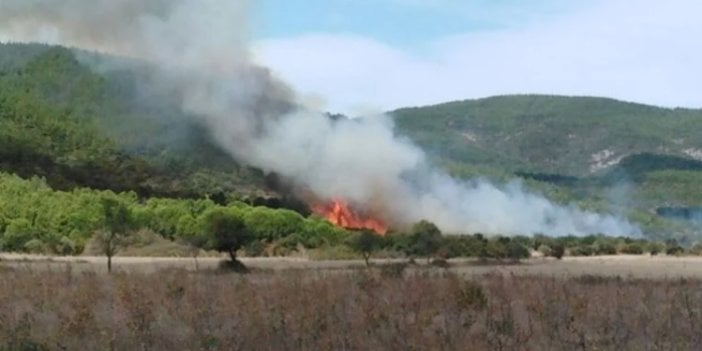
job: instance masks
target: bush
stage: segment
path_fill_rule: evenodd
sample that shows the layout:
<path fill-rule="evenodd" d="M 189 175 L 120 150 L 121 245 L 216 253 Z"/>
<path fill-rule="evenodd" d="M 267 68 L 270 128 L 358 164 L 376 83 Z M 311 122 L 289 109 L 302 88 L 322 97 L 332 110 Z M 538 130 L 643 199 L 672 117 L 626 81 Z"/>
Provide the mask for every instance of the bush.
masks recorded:
<path fill-rule="evenodd" d="M 57 249 L 56 247 L 56 252 L 61 255 L 72 255 L 77 253 L 77 250 L 76 245 L 73 240 L 65 236 L 60 239 Z"/>
<path fill-rule="evenodd" d="M 652 242 L 653 243 L 649 243 L 647 247 L 647 251 L 652 255 L 656 255 L 662 252 L 664 250 L 663 249 L 662 245 L 658 243 Z"/>
<path fill-rule="evenodd" d="M 488 300 L 483 288 L 477 283 L 469 280 L 464 282 L 462 287 L 456 290 L 454 294 L 455 296 L 457 305 L 463 309 L 483 310 L 487 306 Z"/>
<path fill-rule="evenodd" d="M 563 244 L 559 243 L 555 243 L 552 247 L 551 257 L 555 257 L 557 259 L 562 259 L 563 256 L 565 252 L 565 248 Z"/>
<path fill-rule="evenodd" d="M 506 245 L 501 241 L 497 239 L 492 239 L 494 240 L 489 240 L 486 246 L 486 252 L 488 258 L 492 258 L 501 259 L 506 258 L 508 253 Z"/>
<path fill-rule="evenodd" d="M 594 246 L 594 253 L 597 255 L 614 255 L 618 252 L 616 252 L 616 247 L 611 243 L 610 242 L 601 240 L 601 241 L 596 242 Z"/>
<path fill-rule="evenodd" d="M 384 264 L 380 266 L 381 276 L 385 278 L 393 278 L 391 279 L 403 278 L 404 272 L 408 265 L 409 264 L 401 262 L 399 263 L 394 263 Z"/>
<path fill-rule="evenodd" d="M 544 257 L 548 257 L 552 256 L 553 252 L 552 248 L 550 246 L 543 244 L 541 244 L 537 249 L 537 251 L 541 253 Z"/>
<path fill-rule="evenodd" d="M 33 239 L 24 244 L 24 251 L 35 254 L 40 254 L 45 252 L 45 245 L 42 240 L 37 239 Z"/>
<path fill-rule="evenodd" d="M 631 243 L 622 247 L 621 252 L 624 254 L 636 255 L 640 255 L 644 252 L 643 248 L 640 244 L 636 243 Z"/>
<path fill-rule="evenodd" d="M 507 246 L 507 257 L 514 260 L 517 260 L 529 258 L 531 255 L 529 249 L 520 243 L 513 240 Z"/>
<path fill-rule="evenodd" d="M 666 242 L 666 247 L 665 251 L 667 255 L 678 255 L 683 253 L 684 249 L 680 246 L 676 240 L 672 239 L 667 241 Z"/>
<path fill-rule="evenodd" d="M 576 256 L 591 256 L 593 255 L 595 251 L 594 250 L 591 246 L 587 245 L 580 245 L 575 247 L 570 250 L 571 255 Z"/>
<path fill-rule="evenodd" d="M 264 255 L 265 250 L 266 246 L 264 242 L 260 240 L 255 240 L 246 245 L 245 250 L 247 256 L 252 257 L 259 257 Z"/>
<path fill-rule="evenodd" d="M 20 218 L 12 221 L 8 225 L 2 238 L 2 249 L 6 251 L 23 251 L 25 248 L 25 244 L 32 240 L 34 236 L 32 230 L 32 224 L 26 219 Z"/>

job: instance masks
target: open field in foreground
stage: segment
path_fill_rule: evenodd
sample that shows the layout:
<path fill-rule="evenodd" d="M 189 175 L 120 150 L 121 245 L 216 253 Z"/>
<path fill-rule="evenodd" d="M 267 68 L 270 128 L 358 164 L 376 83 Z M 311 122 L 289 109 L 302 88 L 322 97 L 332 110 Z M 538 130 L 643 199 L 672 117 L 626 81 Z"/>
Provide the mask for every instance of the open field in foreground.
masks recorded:
<path fill-rule="evenodd" d="M 524 275 L 554 275 L 560 277 L 567 277 L 583 275 L 598 275 L 640 278 L 675 278 L 682 277 L 702 279 L 702 257 L 695 256 L 685 257 L 636 255 L 618 255 L 612 256 L 578 257 L 566 257 L 561 260 L 549 258 L 535 258 L 523 261 L 519 264 L 504 265 L 496 264 L 482 264 L 473 259 L 455 259 L 449 260 L 451 267 L 447 270 L 462 275 L 480 275 L 492 273 Z M 47 270 L 61 270 L 70 265 L 73 271 L 106 272 L 106 257 L 55 257 L 8 254 L 0 254 L 0 265 L 7 267 Z M 364 267 L 363 261 L 341 260 L 326 261 L 310 260 L 302 258 L 241 258 L 247 266 L 255 269 L 280 271 L 289 270 L 344 270 Z M 113 262 L 116 271 L 149 273 L 172 268 L 190 270 L 196 270 L 196 261 L 192 258 L 124 257 L 114 257 Z M 198 269 L 215 269 L 224 258 L 208 257 L 201 257 L 196 260 Z M 371 260 L 376 265 L 405 262 L 407 260 Z M 425 260 L 417 260 L 421 267 Z"/>
<path fill-rule="evenodd" d="M 403 268 L 398 264 L 386 263 L 366 270 L 357 262 L 315 262 L 300 260 L 262 259 L 245 261 L 255 272 L 244 276 L 215 270 L 216 259 L 200 259 L 200 271 L 192 271 L 192 259 L 119 258 L 115 265 L 121 269 L 114 274 L 103 274 L 101 258 L 78 258 L 79 262 L 67 262 L 57 258 L 50 261 L 37 257 L 16 261 L 6 255 L 0 263 L 0 350 L 140 350 L 528 350 L 697 350 L 702 340 L 702 280 L 700 269 L 702 260 L 696 258 L 634 257 L 567 259 L 562 261 L 532 260 L 522 265 L 498 266 L 458 264 L 447 270 L 430 267 Z"/>

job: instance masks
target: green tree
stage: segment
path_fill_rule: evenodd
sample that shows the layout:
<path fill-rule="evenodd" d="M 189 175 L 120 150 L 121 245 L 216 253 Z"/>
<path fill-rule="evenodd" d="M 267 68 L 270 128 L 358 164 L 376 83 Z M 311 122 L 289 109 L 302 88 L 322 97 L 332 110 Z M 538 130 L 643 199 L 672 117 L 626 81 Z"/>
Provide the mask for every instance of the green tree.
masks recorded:
<path fill-rule="evenodd" d="M 246 271 L 245 266 L 237 259 L 236 252 L 243 247 L 256 239 L 239 214 L 231 209 L 216 209 L 207 213 L 204 218 L 204 230 L 208 240 L 208 248 L 221 252 L 227 253 L 231 260 L 231 267 L 236 270 Z"/>
<path fill-rule="evenodd" d="M 32 225 L 30 221 L 24 218 L 17 218 L 19 219 L 12 220 L 6 229 L 3 237 L 2 238 L 2 248 L 7 251 L 24 251 L 26 242 L 27 243 L 33 239 Z"/>
<path fill-rule="evenodd" d="M 531 254 L 528 248 L 518 241 L 514 240 L 507 244 L 507 258 L 514 260 L 519 260 L 529 258 Z"/>
<path fill-rule="evenodd" d="M 552 245 L 551 250 L 551 257 L 555 257 L 557 259 L 562 259 L 562 258 L 565 253 L 565 247 L 562 243 L 558 242 L 556 242 Z"/>
<path fill-rule="evenodd" d="M 108 272 L 112 272 L 112 258 L 126 243 L 126 239 L 133 227 L 133 217 L 129 208 L 126 204 L 119 200 L 111 197 L 103 197 L 101 201 L 104 216 L 103 218 L 102 229 L 97 232 L 96 238 L 102 251 L 107 257 L 107 262 Z"/>
<path fill-rule="evenodd" d="M 409 239 L 408 254 L 427 258 L 428 262 L 434 254 L 439 250 L 442 244 L 442 236 L 441 232 L 436 225 L 426 220 L 422 220 L 413 226 Z"/>
<path fill-rule="evenodd" d="M 177 232 L 178 240 L 184 243 L 188 246 L 190 253 L 194 260 L 196 270 L 199 270 L 198 256 L 202 248 L 205 248 L 208 242 L 208 237 L 204 234 L 199 222 L 196 218 L 188 214 L 189 215 L 184 215 L 178 220 L 176 234 Z"/>
<path fill-rule="evenodd" d="M 369 260 L 373 252 L 377 251 L 381 247 L 382 239 L 379 235 L 371 231 L 367 230 L 363 230 L 350 238 L 349 242 L 349 246 L 355 251 L 359 253 L 363 256 L 366 266 L 369 266 Z"/>

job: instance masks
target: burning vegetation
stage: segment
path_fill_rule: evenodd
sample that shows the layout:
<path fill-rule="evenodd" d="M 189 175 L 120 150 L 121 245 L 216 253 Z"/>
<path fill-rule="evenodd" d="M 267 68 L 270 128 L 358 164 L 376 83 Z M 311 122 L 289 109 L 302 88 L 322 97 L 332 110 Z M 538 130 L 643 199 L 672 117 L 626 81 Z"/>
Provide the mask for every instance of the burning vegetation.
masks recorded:
<path fill-rule="evenodd" d="M 336 199 L 326 203 L 313 205 L 312 209 L 314 213 L 325 218 L 335 225 L 350 229 L 369 229 L 381 235 L 387 234 L 387 225 L 382 221 L 369 215 L 355 211 L 343 200 Z"/>

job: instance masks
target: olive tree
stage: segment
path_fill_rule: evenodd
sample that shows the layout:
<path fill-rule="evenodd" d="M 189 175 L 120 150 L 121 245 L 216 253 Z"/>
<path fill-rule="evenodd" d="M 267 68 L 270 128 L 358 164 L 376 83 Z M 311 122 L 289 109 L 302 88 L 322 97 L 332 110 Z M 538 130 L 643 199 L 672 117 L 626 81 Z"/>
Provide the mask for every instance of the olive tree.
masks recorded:
<path fill-rule="evenodd" d="M 364 230 L 351 237 L 348 243 L 351 248 L 355 251 L 359 253 L 363 256 L 366 266 L 370 264 L 369 260 L 373 252 L 377 251 L 380 248 L 382 239 L 379 235 L 369 230 Z"/>
<path fill-rule="evenodd" d="M 223 208 L 210 211 L 204 217 L 204 232 L 207 237 L 207 248 L 227 253 L 231 260 L 230 264 L 233 269 L 244 271 L 246 270 L 245 266 L 237 259 L 236 254 L 237 251 L 255 239 L 255 237 L 245 223 L 242 217 L 232 209 Z"/>
<path fill-rule="evenodd" d="M 133 228 L 133 216 L 128 206 L 120 200 L 109 197 L 101 198 L 101 203 L 103 214 L 102 228 L 96 234 L 96 238 L 99 246 L 102 252 L 107 258 L 108 273 L 112 271 L 112 258 L 126 243 L 126 239 Z"/>
<path fill-rule="evenodd" d="M 441 232 L 436 225 L 426 220 L 422 220 L 413 226 L 410 234 L 409 243 L 406 254 L 415 255 L 422 257 L 426 257 L 428 261 L 435 255 L 442 245 L 443 239 Z"/>

